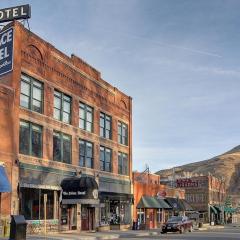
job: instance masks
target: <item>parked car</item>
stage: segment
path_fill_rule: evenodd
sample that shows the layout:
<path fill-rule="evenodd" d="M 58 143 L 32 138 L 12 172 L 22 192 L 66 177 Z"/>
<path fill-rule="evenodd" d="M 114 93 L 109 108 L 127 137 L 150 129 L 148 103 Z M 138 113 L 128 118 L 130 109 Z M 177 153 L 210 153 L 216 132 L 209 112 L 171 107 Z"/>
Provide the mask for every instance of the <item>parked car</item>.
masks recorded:
<path fill-rule="evenodd" d="M 169 218 L 167 222 L 162 226 L 162 234 L 169 232 L 178 232 L 182 233 L 187 231 L 192 232 L 193 230 L 193 224 L 191 220 L 189 220 L 189 218 L 185 216 L 176 216 Z"/>

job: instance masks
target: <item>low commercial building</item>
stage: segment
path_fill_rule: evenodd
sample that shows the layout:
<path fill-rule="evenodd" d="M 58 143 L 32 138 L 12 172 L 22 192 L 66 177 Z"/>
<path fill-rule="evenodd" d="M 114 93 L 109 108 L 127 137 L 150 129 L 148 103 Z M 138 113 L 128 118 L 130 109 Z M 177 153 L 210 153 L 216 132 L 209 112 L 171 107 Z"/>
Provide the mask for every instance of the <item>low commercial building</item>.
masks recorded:
<path fill-rule="evenodd" d="M 171 216 L 175 215 L 180 214 L 184 215 L 186 210 L 186 206 L 183 202 L 185 197 L 185 191 L 181 189 L 177 188 L 172 188 L 168 186 L 160 184 L 160 175 L 152 174 L 148 172 L 141 173 L 137 172 L 133 172 L 134 199 L 133 214 L 133 221 L 138 223 L 139 227 L 145 229 L 157 228 Z"/>
<path fill-rule="evenodd" d="M 76 230 L 88 230 L 118 228 L 127 228 L 131 224 L 132 185 L 132 98 L 125 94 L 102 79 L 100 72 L 75 55 L 69 57 L 16 21 L 7 25 L 3 30 L 12 29 L 13 33 L 13 49 L 12 53 L 13 69 L 0 77 L 0 133 L 1 139 L 0 143 L 1 159 L 5 164 L 12 188 L 12 192 L 2 194 L 2 216 L 8 217 L 12 214 L 23 214 L 28 221 L 28 231 L 33 233 L 42 229 L 44 216 L 44 206 L 46 202 L 47 231 Z"/>

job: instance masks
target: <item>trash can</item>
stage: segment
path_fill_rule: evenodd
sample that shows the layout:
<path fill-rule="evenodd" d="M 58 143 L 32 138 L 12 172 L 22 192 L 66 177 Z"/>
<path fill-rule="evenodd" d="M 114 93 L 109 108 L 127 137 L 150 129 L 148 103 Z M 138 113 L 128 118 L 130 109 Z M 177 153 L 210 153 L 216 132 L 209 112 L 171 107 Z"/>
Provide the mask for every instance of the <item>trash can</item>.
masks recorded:
<path fill-rule="evenodd" d="M 201 222 L 199 222 L 199 228 L 202 228 L 203 227 L 203 223 Z"/>
<path fill-rule="evenodd" d="M 27 224 L 25 219 L 23 215 L 13 215 L 11 216 L 10 231 L 10 236 L 9 240 L 26 240 L 26 236 Z"/>

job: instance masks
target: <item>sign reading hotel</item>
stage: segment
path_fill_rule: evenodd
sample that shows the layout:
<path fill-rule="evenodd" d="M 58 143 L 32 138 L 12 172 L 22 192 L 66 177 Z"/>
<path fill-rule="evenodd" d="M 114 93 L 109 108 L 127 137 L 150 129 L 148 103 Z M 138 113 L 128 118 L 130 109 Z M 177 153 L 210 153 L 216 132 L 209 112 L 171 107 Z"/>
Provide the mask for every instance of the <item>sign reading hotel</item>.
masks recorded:
<path fill-rule="evenodd" d="M 10 28 L 0 32 L 0 76 L 9 72 L 12 71 L 13 67 L 13 32 L 13 28 Z"/>
<path fill-rule="evenodd" d="M 6 22 L 19 19 L 27 19 L 31 17 L 31 9 L 29 4 L 25 5 L 18 6 L 2 9 L 0 9 L 0 22 Z"/>

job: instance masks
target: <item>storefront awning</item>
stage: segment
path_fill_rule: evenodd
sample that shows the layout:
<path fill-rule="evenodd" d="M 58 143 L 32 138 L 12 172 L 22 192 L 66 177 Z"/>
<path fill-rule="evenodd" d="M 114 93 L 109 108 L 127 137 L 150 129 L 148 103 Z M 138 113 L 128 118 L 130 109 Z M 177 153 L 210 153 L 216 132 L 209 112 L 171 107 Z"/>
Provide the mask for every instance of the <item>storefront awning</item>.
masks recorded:
<path fill-rule="evenodd" d="M 188 212 L 194 211 L 193 207 L 184 199 L 180 199 L 180 201 L 183 206 L 185 211 L 190 211 Z"/>
<path fill-rule="evenodd" d="M 80 203 L 83 199 L 86 200 L 86 199 L 93 200 L 91 199 L 97 200 L 98 198 L 98 185 L 96 181 L 93 177 L 89 176 L 83 176 L 79 177 L 72 177 L 63 179 L 61 183 L 62 191 L 62 201 L 65 202 L 68 200 L 68 202 L 78 202 Z"/>
<path fill-rule="evenodd" d="M 210 210 L 215 214 L 218 214 L 218 212 L 214 206 L 210 206 Z"/>
<path fill-rule="evenodd" d="M 222 206 L 214 205 L 214 207 L 219 213 L 223 211 L 224 209 L 224 207 Z"/>
<path fill-rule="evenodd" d="M 162 199 L 157 199 L 156 197 L 146 196 L 142 196 L 136 208 L 138 209 L 142 208 L 149 209 L 158 209 L 162 208 L 167 209 L 172 208 Z"/>
<path fill-rule="evenodd" d="M 184 205 L 182 204 L 181 199 L 175 198 L 173 198 L 167 197 L 166 200 L 169 205 L 173 208 L 173 210 L 181 211 L 185 211 Z"/>
<path fill-rule="evenodd" d="M 8 179 L 4 166 L 0 166 L 0 192 L 11 192 L 11 185 Z"/>
<path fill-rule="evenodd" d="M 235 213 L 236 211 L 237 210 L 231 207 L 224 207 L 224 212 L 227 213 Z"/>

